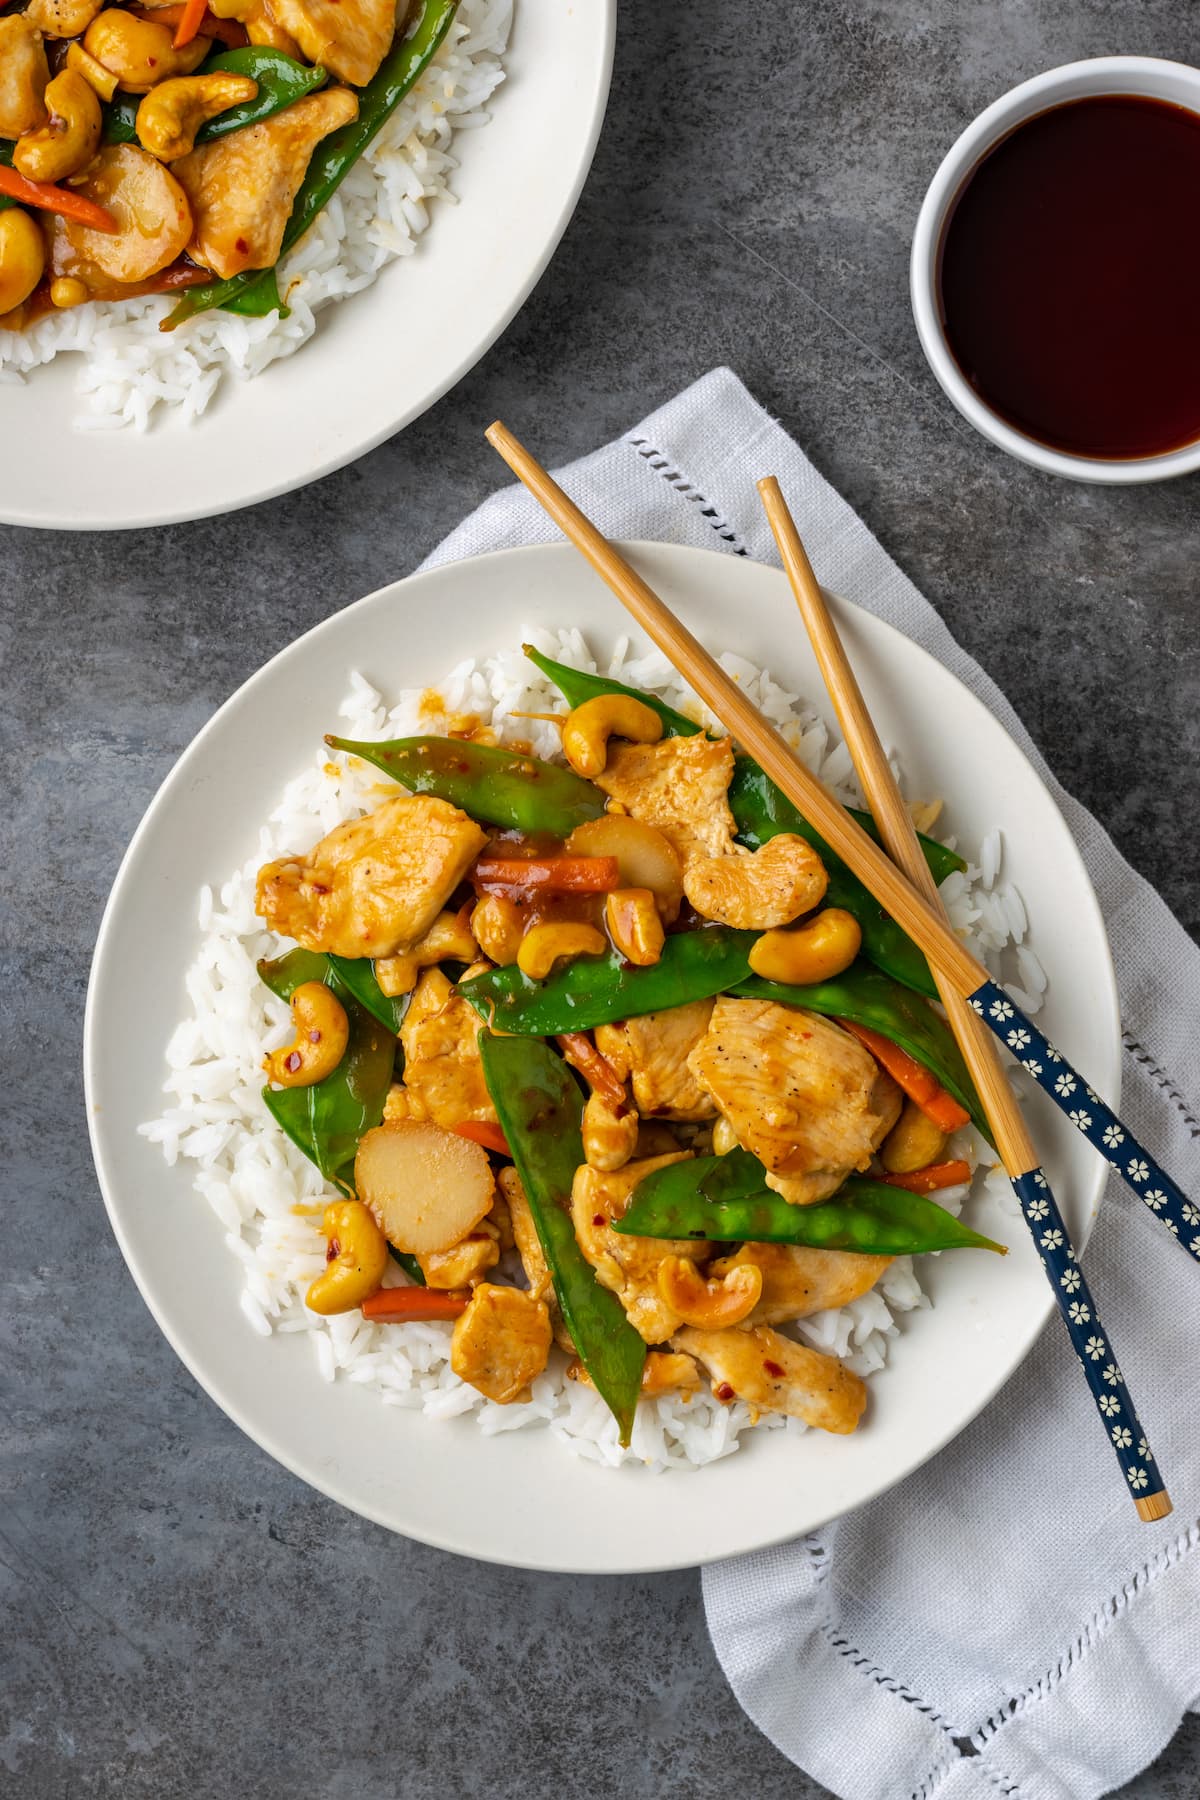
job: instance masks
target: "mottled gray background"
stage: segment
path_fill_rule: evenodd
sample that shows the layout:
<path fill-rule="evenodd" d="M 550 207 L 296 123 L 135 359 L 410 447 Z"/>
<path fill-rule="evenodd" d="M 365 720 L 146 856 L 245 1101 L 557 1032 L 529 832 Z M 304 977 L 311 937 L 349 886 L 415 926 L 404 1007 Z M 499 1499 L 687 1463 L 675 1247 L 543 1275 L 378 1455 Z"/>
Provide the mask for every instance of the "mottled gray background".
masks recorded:
<path fill-rule="evenodd" d="M 304 1800 L 599 1795 L 816 1799 L 817 1792 L 743 1718 L 713 1663 L 692 1573 L 637 1580 L 543 1578 L 464 1562 L 384 1534 L 309 1491 L 244 1439 L 184 1373 L 137 1296 L 108 1230 L 90 1165 L 79 1076 L 80 1025 L 93 932 L 125 842 L 177 753 L 229 692 L 297 632 L 409 569 L 503 476 L 479 431 L 500 412 L 553 462 L 617 433 L 700 372 L 727 360 L 804 445 L 1009 694 L 1056 769 L 1193 929 L 1200 923 L 1200 841 L 1194 827 L 1200 684 L 1195 481 L 1116 492 L 1057 483 L 1008 461 L 965 428 L 938 393 L 918 351 L 906 300 L 906 252 L 917 204 L 942 151 L 977 110 L 1022 77 L 1074 57 L 1128 50 L 1200 61 L 1200 14 L 1180 0 L 811 0 L 762 6 L 755 0 L 623 0 L 613 99 L 593 174 L 560 252 L 523 313 L 473 375 L 405 435 L 316 487 L 232 518 L 128 538 L 0 532 L 6 801 L 0 848 L 5 1224 L 0 1280 L 0 1793 L 28 1800 L 203 1800 L 295 1794 Z M 1141 1800 L 1194 1800 L 1200 1789 L 1200 1725 L 1193 1716 L 1158 1765 L 1125 1791 Z"/>

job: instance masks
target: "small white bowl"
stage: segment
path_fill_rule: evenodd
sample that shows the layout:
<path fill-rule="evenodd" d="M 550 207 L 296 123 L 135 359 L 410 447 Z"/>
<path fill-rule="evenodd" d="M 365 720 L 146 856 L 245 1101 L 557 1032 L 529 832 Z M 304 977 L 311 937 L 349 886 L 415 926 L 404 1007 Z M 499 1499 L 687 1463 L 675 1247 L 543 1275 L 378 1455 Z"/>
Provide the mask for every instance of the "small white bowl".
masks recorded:
<path fill-rule="evenodd" d="M 1098 459 L 1064 453 L 1046 446 L 1005 422 L 986 404 L 964 378 L 947 343 L 938 306 L 937 267 L 941 237 L 948 214 L 967 176 L 999 141 L 1025 120 L 1063 103 L 1099 94 L 1134 94 L 1166 101 L 1200 114 L 1200 71 L 1185 65 L 1148 57 L 1114 56 L 1076 62 L 1051 70 L 1020 84 L 988 107 L 959 137 L 937 170 L 918 215 L 910 261 L 911 300 L 921 346 L 942 388 L 962 415 L 996 445 L 1034 467 L 1081 481 L 1122 484 L 1147 482 L 1183 475 L 1200 468 L 1200 441 L 1164 454 L 1132 459 Z"/>

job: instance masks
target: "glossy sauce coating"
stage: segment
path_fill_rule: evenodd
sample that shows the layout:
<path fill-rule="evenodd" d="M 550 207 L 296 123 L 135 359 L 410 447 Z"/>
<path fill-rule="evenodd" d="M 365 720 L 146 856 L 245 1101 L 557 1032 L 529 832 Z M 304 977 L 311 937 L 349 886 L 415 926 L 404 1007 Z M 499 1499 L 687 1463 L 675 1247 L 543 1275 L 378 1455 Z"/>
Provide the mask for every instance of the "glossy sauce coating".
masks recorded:
<path fill-rule="evenodd" d="M 939 305 L 949 345 L 964 375 L 984 401 L 1007 422 L 1047 445 L 1077 455 L 1111 460 L 1160 454 L 1200 438 L 1200 237 L 1195 224 L 1200 194 L 1200 117 L 1182 108 L 1139 96 L 1097 96 L 1054 108 L 1020 125 L 979 164 L 961 188 L 943 233 L 938 270 Z"/>

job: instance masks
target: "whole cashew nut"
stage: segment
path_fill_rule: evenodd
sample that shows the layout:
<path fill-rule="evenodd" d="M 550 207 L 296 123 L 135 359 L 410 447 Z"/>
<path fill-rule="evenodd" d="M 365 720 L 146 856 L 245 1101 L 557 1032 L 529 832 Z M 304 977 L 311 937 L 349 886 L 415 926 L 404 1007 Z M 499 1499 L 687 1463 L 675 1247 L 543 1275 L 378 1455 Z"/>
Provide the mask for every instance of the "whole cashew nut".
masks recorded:
<path fill-rule="evenodd" d="M 170 162 L 191 153 L 195 145 L 195 137 L 201 126 L 230 108 L 257 98 L 259 84 L 251 78 L 230 73 L 214 73 L 173 77 L 152 88 L 139 105 L 136 121 L 136 131 L 142 146 L 161 161 Z"/>
<path fill-rule="evenodd" d="M 797 834 L 780 834 L 770 839 L 751 855 L 728 855 L 696 859 L 685 871 L 684 890 L 690 903 L 703 917 L 735 928 L 763 931 L 788 924 L 820 903 L 828 884 L 828 876 L 817 853 Z"/>
<path fill-rule="evenodd" d="M 628 1102 L 618 1108 L 602 1093 L 593 1091 L 585 1104 L 582 1123 L 582 1137 L 585 1161 L 589 1166 L 602 1172 L 611 1172 L 623 1167 L 633 1155 L 637 1146 L 640 1120 L 636 1109 Z"/>
<path fill-rule="evenodd" d="M 183 48 L 175 50 L 172 28 L 141 19 L 118 8 L 107 8 L 94 19 L 84 34 L 83 48 L 117 77 L 119 85 L 130 93 L 143 94 L 159 83 L 171 77 L 190 73 L 209 53 L 212 39 L 199 36 Z"/>
<path fill-rule="evenodd" d="M 497 966 L 508 966 L 516 962 L 525 926 L 527 915 L 517 903 L 502 895 L 487 894 L 480 898 L 470 915 L 470 927 L 481 951 Z"/>
<path fill-rule="evenodd" d="M 562 958 L 602 954 L 608 947 L 605 937 L 598 929 L 585 923 L 565 922 L 533 924 L 526 932 L 519 947 L 517 962 L 522 972 L 534 979 L 544 979 L 550 974 L 555 962 Z"/>
<path fill-rule="evenodd" d="M 94 90 L 81 74 L 65 67 L 47 86 L 44 97 L 49 116 L 45 124 L 20 138 L 13 149 L 12 162 L 17 172 L 30 180 L 52 183 L 59 182 L 76 173 L 92 159 L 99 142 L 102 126 L 100 102 Z"/>
<path fill-rule="evenodd" d="M 573 709 L 568 716 L 563 731 L 562 748 L 568 763 L 580 775 L 590 778 L 602 773 L 606 768 L 609 736 L 616 735 L 638 743 L 651 744 L 659 741 L 663 734 L 663 721 L 651 708 L 634 696 L 614 694 L 596 696 Z"/>
<path fill-rule="evenodd" d="M 720 1330 L 738 1324 L 752 1312 L 760 1297 L 762 1289 L 762 1270 L 753 1264 L 737 1264 L 722 1277 L 707 1280 L 689 1257 L 667 1256 L 659 1265 L 656 1278 L 659 1295 L 684 1323 L 702 1330 Z"/>
<path fill-rule="evenodd" d="M 651 966 L 660 960 L 665 938 L 663 925 L 653 893 L 647 888 L 630 887 L 609 891 L 605 903 L 607 928 L 614 946 L 627 962 L 640 966 Z"/>
<path fill-rule="evenodd" d="M 389 1260 L 386 1237 L 368 1208 L 359 1200 L 339 1200 L 325 1208 L 321 1230 L 327 1241 L 326 1270 L 309 1286 L 305 1303 L 309 1309 L 323 1315 L 339 1314 L 354 1309 L 379 1288 Z"/>
<path fill-rule="evenodd" d="M 22 305 L 41 279 L 45 262 L 45 244 L 40 230 L 30 214 L 18 208 L 13 208 L 0 213 L 0 317 Z"/>
<path fill-rule="evenodd" d="M 341 1062 L 348 1044 L 349 1022 L 345 1009 L 330 989 L 319 981 L 300 984 L 291 995 L 290 1005 L 296 1036 L 295 1043 L 270 1053 L 264 1060 L 263 1067 L 271 1081 L 285 1087 L 311 1086 L 327 1077 Z"/>
<path fill-rule="evenodd" d="M 448 959 L 470 963 L 477 954 L 478 947 L 464 909 L 461 913 L 441 912 L 423 938 L 400 954 L 375 960 L 375 976 L 386 997 L 394 998 L 411 992 L 416 985 L 420 971 Z"/>
<path fill-rule="evenodd" d="M 842 908 L 826 908 L 804 923 L 789 930 L 768 930 L 752 945 L 748 958 L 752 971 L 762 978 L 792 985 L 808 985 L 830 980 L 850 966 L 857 955 L 862 941 L 862 932 L 857 920 Z"/>

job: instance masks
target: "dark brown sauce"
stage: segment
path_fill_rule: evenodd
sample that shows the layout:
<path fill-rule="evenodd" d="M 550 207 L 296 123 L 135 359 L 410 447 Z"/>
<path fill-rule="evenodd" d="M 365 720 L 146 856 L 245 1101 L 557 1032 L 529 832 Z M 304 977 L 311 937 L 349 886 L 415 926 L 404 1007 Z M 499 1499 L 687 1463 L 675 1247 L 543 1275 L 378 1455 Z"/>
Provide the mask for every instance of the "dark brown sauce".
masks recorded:
<path fill-rule="evenodd" d="M 1139 96 L 1110 95 L 1080 100 L 1051 109 L 1016 128 L 968 175 L 944 228 L 938 270 L 939 301 L 946 338 L 963 374 L 985 403 L 1010 424 L 1053 448 L 1098 459 L 1125 459 L 1161 454 L 1200 438 L 1200 119 L 1187 109 Z"/>

